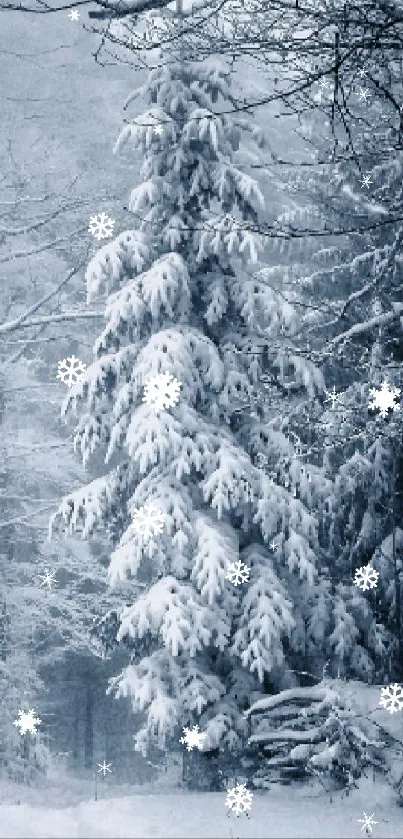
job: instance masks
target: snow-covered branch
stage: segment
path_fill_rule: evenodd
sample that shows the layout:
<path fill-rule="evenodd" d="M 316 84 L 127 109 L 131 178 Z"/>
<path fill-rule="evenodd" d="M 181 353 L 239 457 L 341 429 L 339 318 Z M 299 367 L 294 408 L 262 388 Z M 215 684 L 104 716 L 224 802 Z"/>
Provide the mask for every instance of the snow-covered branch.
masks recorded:
<path fill-rule="evenodd" d="M 65 278 L 64 277 L 57 287 L 43 297 L 29 308 L 25 313 L 21 315 L 13 321 L 11 321 L 5 324 L 0 324 L 0 334 L 7 332 L 13 331 L 23 325 L 40 307 L 46 303 L 62 289 L 84 264 L 82 263 L 70 270 Z"/>
<path fill-rule="evenodd" d="M 79 234 L 88 233 L 88 227 L 81 227 L 77 229 L 57 238 L 50 242 L 38 246 L 29 250 L 17 251 L 5 256 L 0 257 L 0 264 L 3 264 L 17 258 L 22 258 L 49 250 L 59 243 L 70 239 L 74 236 Z"/>
<path fill-rule="evenodd" d="M 318 727 L 314 727 L 304 731 L 299 731 L 291 729 L 287 729 L 276 731 L 257 734 L 250 737 L 248 742 L 252 743 L 260 744 L 285 741 L 283 742 L 312 743 L 320 741 L 324 739 L 324 730 Z"/>
<path fill-rule="evenodd" d="M 307 700 L 322 701 L 327 698 L 329 692 L 323 688 L 317 687 L 311 688 L 294 688 L 282 691 L 278 694 L 264 698 L 255 702 L 245 713 L 245 717 L 258 713 L 265 712 L 277 707 L 282 704 L 295 700 L 300 700 L 305 703 Z"/>
<path fill-rule="evenodd" d="M 29 327 L 45 325 L 52 323 L 60 323 L 68 321 L 99 319 L 103 318 L 103 313 L 91 311 L 85 312 L 78 311 L 76 312 L 67 312 L 59 314 L 52 314 L 33 319 L 22 320 L 18 319 L 0 325 L 0 335 L 14 331 L 20 328 L 29 328 Z"/>
<path fill-rule="evenodd" d="M 325 350 L 330 350 L 342 343 L 344 343 L 350 339 L 381 326 L 389 325 L 403 315 L 403 303 L 393 303 L 393 310 L 373 317 L 362 323 L 358 323 L 353 326 L 330 341 L 326 346 Z"/>

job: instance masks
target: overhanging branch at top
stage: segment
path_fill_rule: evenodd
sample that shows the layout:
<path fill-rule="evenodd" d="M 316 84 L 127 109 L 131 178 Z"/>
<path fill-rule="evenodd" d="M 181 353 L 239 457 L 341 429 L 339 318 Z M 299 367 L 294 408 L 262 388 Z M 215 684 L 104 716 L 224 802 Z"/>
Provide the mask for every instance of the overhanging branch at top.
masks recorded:
<path fill-rule="evenodd" d="M 111 17 L 118 18 L 150 11 L 163 9 L 172 4 L 172 0 L 109 0 L 76 0 L 63 4 L 50 5 L 43 0 L 33 0 L 27 3 L 10 0 L 0 0 L 0 10 L 12 10 L 36 14 L 45 14 L 54 13 L 82 6 L 97 5 L 99 9 L 89 11 L 89 18 L 104 18 Z M 195 0 L 190 9 L 183 9 L 181 13 L 183 17 L 193 14 L 196 10 L 200 11 L 209 4 L 203 0 Z"/>

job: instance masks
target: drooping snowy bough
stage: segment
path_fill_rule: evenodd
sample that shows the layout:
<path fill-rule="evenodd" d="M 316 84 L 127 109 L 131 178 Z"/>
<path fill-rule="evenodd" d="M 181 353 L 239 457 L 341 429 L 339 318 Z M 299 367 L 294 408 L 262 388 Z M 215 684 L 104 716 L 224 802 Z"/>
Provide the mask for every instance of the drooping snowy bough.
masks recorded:
<path fill-rule="evenodd" d="M 289 689 L 255 702 L 245 713 L 250 725 L 249 742 L 252 754 L 263 753 L 264 762 L 253 775 L 253 784 L 257 787 L 266 787 L 275 782 L 289 783 L 293 780 L 307 778 L 313 775 L 326 777 L 334 784 L 351 787 L 367 766 L 381 767 L 380 759 L 382 743 L 373 723 L 358 716 L 349 699 L 346 685 L 342 682 L 324 681 L 315 687 L 301 687 Z"/>

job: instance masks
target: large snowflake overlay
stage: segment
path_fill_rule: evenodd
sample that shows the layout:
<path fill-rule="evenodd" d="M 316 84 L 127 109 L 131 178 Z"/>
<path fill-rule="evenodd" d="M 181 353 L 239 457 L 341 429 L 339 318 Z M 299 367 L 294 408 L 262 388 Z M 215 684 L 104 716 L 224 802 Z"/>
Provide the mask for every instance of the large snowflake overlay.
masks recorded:
<path fill-rule="evenodd" d="M 90 217 L 89 232 L 99 241 L 102 239 L 109 238 L 113 233 L 113 228 L 116 221 L 103 212 L 101 213 Z"/>
<path fill-rule="evenodd" d="M 226 578 L 236 586 L 249 580 L 249 576 L 250 568 L 245 564 L 241 561 L 236 561 L 236 562 L 228 564 Z"/>
<path fill-rule="evenodd" d="M 179 743 L 186 745 L 188 751 L 192 751 L 193 748 L 202 749 L 206 734 L 199 731 L 199 728 L 196 724 L 192 729 L 185 727 L 183 729 L 183 735 L 180 739 Z"/>
<path fill-rule="evenodd" d="M 244 784 L 237 784 L 236 786 L 227 790 L 227 795 L 225 803 L 237 816 L 250 810 L 253 797 L 253 793 L 248 790 Z"/>
<path fill-rule="evenodd" d="M 379 576 L 379 573 L 368 564 L 357 569 L 356 568 L 354 579 L 354 585 L 358 586 L 362 591 L 367 591 L 365 590 L 376 588 Z"/>
<path fill-rule="evenodd" d="M 134 511 L 131 527 L 136 534 L 142 537 L 144 541 L 148 541 L 162 532 L 166 518 L 165 514 L 155 503 L 151 502 Z"/>
<path fill-rule="evenodd" d="M 182 383 L 177 380 L 172 374 L 167 372 L 167 373 L 158 374 L 149 378 L 145 386 L 144 393 L 142 401 L 148 405 L 153 406 L 156 414 L 162 411 L 173 407 L 178 403 L 180 390 Z"/>
<path fill-rule="evenodd" d="M 378 824 L 378 822 L 374 820 L 374 813 L 368 816 L 364 810 L 363 814 L 363 818 L 357 820 L 362 826 L 361 831 L 365 829 L 368 834 L 372 833 L 372 829 L 374 825 Z"/>
<path fill-rule="evenodd" d="M 383 707 L 392 714 L 401 710 L 403 710 L 403 690 L 401 686 L 395 683 L 381 689 L 381 698 L 378 704 Z"/>
<path fill-rule="evenodd" d="M 13 725 L 19 728 L 21 736 L 29 732 L 36 735 L 36 730 L 39 725 L 42 721 L 36 715 L 34 709 L 30 709 L 29 711 L 25 711 L 21 710 L 18 711 L 18 719 L 14 721 Z"/>
<path fill-rule="evenodd" d="M 56 378 L 67 384 L 68 387 L 72 387 L 81 380 L 86 371 L 86 365 L 79 360 L 74 354 L 72 356 L 64 359 L 58 362 L 58 373 Z"/>
<path fill-rule="evenodd" d="M 381 417 L 386 418 L 389 410 L 399 411 L 401 406 L 394 401 L 399 398 L 401 391 L 399 388 L 390 387 L 389 383 L 385 380 L 384 380 L 381 386 L 380 390 L 373 388 L 370 389 L 372 400 L 369 404 L 370 409 L 374 410 L 379 409 Z"/>

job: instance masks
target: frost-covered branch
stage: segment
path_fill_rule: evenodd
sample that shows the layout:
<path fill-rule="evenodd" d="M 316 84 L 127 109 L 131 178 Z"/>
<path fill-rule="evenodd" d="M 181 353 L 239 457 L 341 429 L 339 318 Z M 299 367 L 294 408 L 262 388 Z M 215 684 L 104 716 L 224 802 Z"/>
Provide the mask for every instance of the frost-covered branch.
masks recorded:
<path fill-rule="evenodd" d="M 30 250 L 17 251 L 5 256 L 0 257 L 0 265 L 15 259 L 22 258 L 43 252 L 43 251 L 52 249 L 56 245 L 70 239 L 76 235 L 89 232 L 87 227 L 81 227 L 55 239 L 53 241 L 42 244 Z"/>
<path fill-rule="evenodd" d="M 83 265 L 83 262 L 69 271 L 66 277 L 63 278 L 56 288 L 52 290 L 29 308 L 26 312 L 14 320 L 4 324 L 0 324 L 0 334 L 3 334 L 7 332 L 13 331 L 21 326 L 42 306 L 55 296 L 69 281 Z"/>
<path fill-rule="evenodd" d="M 264 698 L 255 702 L 245 713 L 245 717 L 273 709 L 284 703 L 295 700 L 300 700 L 305 702 L 307 700 L 322 701 L 329 697 L 329 691 L 324 688 L 316 687 L 310 688 L 294 688 L 282 691 L 278 694 Z"/>
<path fill-rule="evenodd" d="M 68 321 L 102 319 L 104 314 L 101 312 L 89 311 L 85 312 L 77 311 L 75 312 L 68 312 L 56 314 L 52 314 L 37 318 L 24 320 L 21 322 L 17 319 L 0 325 L 0 335 L 14 331 L 21 328 L 26 328 L 54 323 L 60 323 Z"/>
<path fill-rule="evenodd" d="M 367 332 L 371 331 L 377 327 L 388 325 L 402 316 L 403 312 L 403 303 L 393 303 L 393 310 L 373 317 L 362 323 L 355 324 L 349 329 L 332 339 L 326 346 L 325 350 L 330 350 L 338 345 Z"/>

